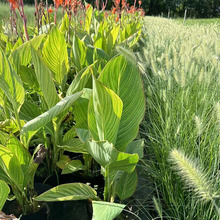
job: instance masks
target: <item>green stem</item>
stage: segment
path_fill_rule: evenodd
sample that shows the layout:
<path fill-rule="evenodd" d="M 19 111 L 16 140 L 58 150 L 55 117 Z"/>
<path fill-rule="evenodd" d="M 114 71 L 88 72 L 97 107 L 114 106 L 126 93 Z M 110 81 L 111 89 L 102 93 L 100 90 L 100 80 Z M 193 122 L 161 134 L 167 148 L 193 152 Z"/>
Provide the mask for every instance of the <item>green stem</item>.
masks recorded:
<path fill-rule="evenodd" d="M 18 203 L 22 209 L 23 213 L 25 214 L 29 214 L 33 212 L 32 207 L 33 209 L 31 201 L 28 200 L 27 195 L 25 191 L 21 191 L 17 186 L 13 185 L 12 186 L 12 190 L 15 196 Z"/>
<path fill-rule="evenodd" d="M 59 152 L 58 145 L 60 142 L 60 137 L 59 133 L 60 131 L 60 127 L 62 120 L 59 120 L 61 121 L 57 123 L 57 121 L 53 121 L 54 129 L 55 133 L 54 131 L 54 136 L 53 151 L 52 165 L 51 169 L 52 173 L 57 169 L 55 169 L 56 167 L 56 162 L 58 161 L 59 157 Z"/>
<path fill-rule="evenodd" d="M 90 176 L 91 164 L 91 156 L 87 154 L 83 154 L 84 163 L 85 167 L 85 173 L 84 171 L 85 175 L 86 176 L 88 176 L 86 177 Z"/>
<path fill-rule="evenodd" d="M 108 173 L 109 175 L 109 168 L 107 167 L 106 166 L 105 174 L 104 178 L 105 176 L 105 180 L 104 195 L 104 201 L 110 201 L 109 194 L 110 189 L 109 178 Z"/>

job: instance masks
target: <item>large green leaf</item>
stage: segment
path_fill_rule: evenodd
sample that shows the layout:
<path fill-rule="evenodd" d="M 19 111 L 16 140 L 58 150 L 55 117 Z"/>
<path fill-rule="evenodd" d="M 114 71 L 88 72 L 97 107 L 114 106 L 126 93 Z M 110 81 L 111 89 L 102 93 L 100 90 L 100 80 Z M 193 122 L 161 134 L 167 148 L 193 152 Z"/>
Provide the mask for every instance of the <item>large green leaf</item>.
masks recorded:
<path fill-rule="evenodd" d="M 91 139 L 92 140 L 87 141 L 85 146 L 90 155 L 103 167 L 105 168 L 107 165 L 110 170 L 119 170 L 131 173 L 134 170 L 139 158 L 137 154 L 130 154 L 118 151 L 113 146 L 113 144 L 106 141 L 98 141 L 98 142 Z"/>
<path fill-rule="evenodd" d="M 33 48 L 31 48 L 31 50 L 34 66 L 36 75 L 38 82 L 38 83 L 43 94 L 43 96 L 47 104 L 48 108 L 49 109 L 55 105 L 59 102 L 59 98 L 57 93 L 56 90 L 55 85 L 53 81 L 51 72 L 46 65 L 37 51 Z"/>
<path fill-rule="evenodd" d="M 76 122 L 76 128 L 88 129 L 88 110 L 89 100 L 92 93 L 92 90 L 90 89 L 84 89 L 84 94 L 75 102 L 74 106 L 73 115 L 74 113 L 74 118 Z"/>
<path fill-rule="evenodd" d="M 68 59 L 67 46 L 64 35 L 61 32 L 56 26 L 54 26 L 51 31 L 45 43 L 42 51 L 43 55 L 43 59 L 45 63 L 49 68 L 52 72 L 55 80 L 59 85 L 63 85 L 65 77 L 67 73 L 69 68 Z"/>
<path fill-rule="evenodd" d="M 125 171 L 117 183 L 116 188 L 116 192 L 120 199 L 123 200 L 124 200 L 132 196 L 136 189 L 138 180 L 137 175 L 137 171 L 135 170 L 131 173 L 126 173 Z"/>
<path fill-rule="evenodd" d="M 122 211 L 125 207 L 125 205 L 121 204 L 112 203 L 99 201 L 92 201 L 93 211 L 93 215 L 92 219 L 95 220 L 112 220 L 116 218 Z"/>
<path fill-rule="evenodd" d="M 93 64 L 94 60 L 93 59 L 93 55 L 94 49 L 85 45 L 84 39 L 79 39 L 74 33 L 73 40 L 73 44 L 72 51 L 71 55 L 74 66 L 77 68 L 77 72 L 81 71 L 82 70 L 92 64 Z"/>
<path fill-rule="evenodd" d="M 120 98 L 110 89 L 105 86 L 97 80 L 93 79 L 93 94 L 90 100 L 88 114 L 88 119 L 89 129 L 93 139 L 102 141 L 106 140 L 114 145 L 116 141 L 119 126 L 123 107 L 123 104 Z"/>
<path fill-rule="evenodd" d="M 10 185 L 11 184 L 12 184 L 11 180 L 10 179 L 7 174 L 6 174 L 1 166 L 0 167 L 0 179 L 4 181 L 5 182 Z"/>
<path fill-rule="evenodd" d="M 107 41 L 107 46 L 108 54 L 109 54 L 111 53 L 113 48 L 115 44 L 119 33 L 120 27 L 119 25 L 114 27 L 113 28 L 109 34 Z"/>
<path fill-rule="evenodd" d="M 76 134 L 75 127 L 73 127 L 65 133 L 63 137 L 63 142 L 67 141 L 67 140 L 75 138 L 77 135 Z"/>
<path fill-rule="evenodd" d="M 8 195 L 10 191 L 10 189 L 6 183 L 4 181 L 0 180 L 0 199 L 1 197 L 0 202 L 0 211 L 1 211 L 7 199 Z"/>
<path fill-rule="evenodd" d="M 9 149 L 1 145 L 0 146 L 0 165 L 3 170 L 10 180 L 12 182 L 19 188 L 22 189 L 23 185 L 24 175 L 20 164 L 17 158 L 13 152 Z"/>
<path fill-rule="evenodd" d="M 64 112 L 70 108 L 73 104 L 82 94 L 82 92 L 79 92 L 75 94 L 74 95 L 68 96 L 63 99 L 53 107 L 51 109 L 37 117 L 30 121 L 26 123 L 23 127 L 21 131 L 21 140 L 25 147 L 28 147 L 29 142 L 31 138 L 38 130 L 44 126 L 54 118 L 58 116 L 60 114 Z"/>
<path fill-rule="evenodd" d="M 85 26 L 85 30 L 88 32 L 86 33 L 90 33 L 90 26 L 92 18 L 93 8 L 90 4 L 90 6 L 87 10 L 86 13 Z"/>
<path fill-rule="evenodd" d="M 40 106 L 38 106 L 32 102 L 26 101 L 25 101 L 21 108 L 19 113 L 20 119 L 25 121 L 26 122 L 30 121 L 43 113 L 41 111 L 39 107 Z M 49 122 L 48 124 L 44 126 L 45 130 L 47 134 L 53 134 L 54 130 L 53 127 L 52 122 Z"/>
<path fill-rule="evenodd" d="M 67 95 L 70 95 L 75 93 L 76 92 L 83 90 L 83 89 L 87 87 L 86 86 L 90 80 L 91 78 L 93 69 L 91 68 L 93 67 L 95 63 L 91 65 L 90 65 L 84 70 L 80 71 L 76 76 L 70 85 L 67 91 Z"/>
<path fill-rule="evenodd" d="M 73 36 L 73 40 L 72 53 L 73 62 L 78 71 L 82 70 L 82 67 L 81 60 L 84 61 L 81 58 L 85 59 L 86 55 L 84 48 L 85 47 L 79 38 L 74 34 Z"/>
<path fill-rule="evenodd" d="M 62 174 L 67 174 L 75 172 L 80 170 L 84 170 L 85 168 L 85 167 L 80 160 L 73 160 L 71 161 L 66 163 L 63 169 Z"/>
<path fill-rule="evenodd" d="M 60 30 L 61 32 L 65 32 L 68 31 L 69 27 L 69 18 L 68 13 L 65 13 L 65 14 L 62 19 L 62 22 L 60 26 Z"/>
<path fill-rule="evenodd" d="M 144 154 L 143 149 L 144 151 L 144 140 L 142 139 L 134 141 L 133 141 L 128 144 L 125 150 L 126 153 L 131 153 L 129 154 L 137 153 L 140 159 L 143 158 Z"/>
<path fill-rule="evenodd" d="M 1 94 L 1 91 L 5 91 L 4 92 L 10 102 L 12 103 L 14 110 L 19 111 L 20 108 L 24 101 L 25 92 L 21 81 L 20 79 L 12 67 L 3 51 L 0 48 L 0 89 L 2 89 L 0 92 Z"/>
<path fill-rule="evenodd" d="M 28 168 L 31 157 L 30 153 L 28 151 L 15 136 L 11 135 L 7 143 L 6 147 L 8 148 L 14 153 L 18 160 L 22 168 L 22 169 L 24 173 L 27 169 Z"/>
<path fill-rule="evenodd" d="M 89 130 L 87 129 L 75 128 L 76 133 L 80 140 L 84 143 L 88 140 L 89 140 L 90 136 Z"/>
<path fill-rule="evenodd" d="M 123 151 L 126 147 L 128 143 L 132 141 L 137 135 L 139 129 L 139 125 L 144 116 L 145 110 L 145 100 L 143 87 L 141 77 L 139 72 L 138 67 L 128 61 L 122 56 L 113 59 L 108 63 L 100 75 L 99 80 L 101 82 L 116 93 L 121 99 L 123 103 L 123 110 L 122 114 L 116 142 L 115 147 L 118 149 Z"/>
<path fill-rule="evenodd" d="M 98 199 L 97 194 L 95 190 L 89 186 L 85 184 L 79 183 L 68 183 L 70 184 L 66 184 L 60 185 L 49 190 L 35 198 L 35 200 L 40 201 L 62 201 L 79 200 L 92 199 L 96 200 Z"/>
<path fill-rule="evenodd" d="M 32 67 L 20 66 L 20 68 L 19 75 L 23 83 L 28 85 L 29 87 L 35 89 L 33 90 L 37 91 L 39 90 L 39 86 L 35 73 L 34 69 Z"/>
<path fill-rule="evenodd" d="M 29 64 L 30 64 L 31 58 L 31 44 L 33 48 L 37 50 L 40 46 L 42 42 L 46 35 L 44 34 L 39 36 L 34 37 L 34 38 L 18 47 L 17 49 L 13 51 L 9 57 L 10 62 L 13 64 L 15 69 L 19 72 L 19 69 L 21 65 L 26 66 Z"/>
<path fill-rule="evenodd" d="M 9 138 L 9 134 L 6 132 L 4 132 L 0 130 L 0 144 L 5 145 L 6 145 L 7 141 Z"/>
<path fill-rule="evenodd" d="M 73 138 L 69 139 L 63 142 L 62 145 L 63 146 L 58 146 L 64 150 L 69 151 L 67 152 L 80 153 L 87 153 L 87 151 L 83 142 L 78 138 Z"/>

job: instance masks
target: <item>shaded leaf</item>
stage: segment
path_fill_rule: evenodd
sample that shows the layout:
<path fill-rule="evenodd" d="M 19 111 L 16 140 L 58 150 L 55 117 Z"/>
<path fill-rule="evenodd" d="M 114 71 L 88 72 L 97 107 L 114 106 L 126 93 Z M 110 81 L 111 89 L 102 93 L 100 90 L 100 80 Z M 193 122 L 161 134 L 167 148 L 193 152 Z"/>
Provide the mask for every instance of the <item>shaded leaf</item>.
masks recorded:
<path fill-rule="evenodd" d="M 35 200 L 40 201 L 64 201 L 79 200 L 92 199 L 97 200 L 97 194 L 95 190 L 89 186 L 85 184 L 79 183 L 68 183 L 70 184 L 66 184 L 60 185 L 49 190 L 35 198 Z"/>
<path fill-rule="evenodd" d="M 73 160 L 65 164 L 64 168 L 63 169 L 62 174 L 67 174 L 75 172 L 80 170 L 84 170 L 85 168 L 85 167 L 80 160 Z"/>

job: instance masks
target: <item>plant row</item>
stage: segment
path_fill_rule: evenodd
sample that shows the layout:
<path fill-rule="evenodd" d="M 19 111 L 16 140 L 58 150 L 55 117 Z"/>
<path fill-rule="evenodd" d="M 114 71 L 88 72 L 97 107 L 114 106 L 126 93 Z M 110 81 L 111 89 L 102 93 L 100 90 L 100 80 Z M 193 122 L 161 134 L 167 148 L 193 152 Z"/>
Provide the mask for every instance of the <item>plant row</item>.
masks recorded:
<path fill-rule="evenodd" d="M 71 7 L 71 14 L 75 17 L 71 19 L 67 10 L 59 24 L 47 16 L 44 25 L 39 23 L 45 17 L 37 17 L 37 23 L 35 27 L 27 27 L 27 24 L 22 2 L 10 1 L 13 12 L 19 11 L 24 23 L 24 31 L 26 39 L 22 36 L 16 35 L 16 42 L 8 36 L 1 33 L 0 61 L 0 193 L 1 200 L 0 205 L 1 210 L 10 192 L 14 195 L 24 215 L 38 211 L 40 206 L 44 206 L 42 202 L 78 200 L 91 200 L 93 208 L 93 219 L 113 219 L 121 213 L 125 205 L 114 203 L 116 199 L 121 202 L 133 194 L 137 185 L 137 176 L 136 165 L 143 156 L 143 140 L 135 140 L 139 130 L 139 125 L 143 118 L 145 111 L 145 100 L 141 77 L 136 61 L 127 56 L 127 52 L 135 46 L 141 35 L 142 19 L 138 10 L 131 13 L 117 9 L 105 16 L 105 12 L 94 9 L 88 4 L 78 15 Z M 98 195 L 92 186 L 80 182 L 70 183 L 59 185 L 40 195 L 35 191 L 35 184 L 36 174 L 43 176 L 45 180 L 49 177 L 55 175 L 59 181 L 60 174 L 68 174 L 76 172 L 86 178 L 102 175 L 104 179 L 103 191 Z M 115 16 L 116 12 L 120 15 L 119 19 Z M 59 3 L 55 2 L 56 11 Z M 78 19 L 82 15 L 83 21 Z"/>

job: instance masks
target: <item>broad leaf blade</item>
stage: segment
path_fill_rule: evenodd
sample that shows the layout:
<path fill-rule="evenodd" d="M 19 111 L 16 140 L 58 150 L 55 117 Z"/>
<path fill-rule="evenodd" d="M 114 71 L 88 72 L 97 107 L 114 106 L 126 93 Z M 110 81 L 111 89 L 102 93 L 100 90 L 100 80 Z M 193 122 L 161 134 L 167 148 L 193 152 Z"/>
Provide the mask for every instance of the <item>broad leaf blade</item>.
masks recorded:
<path fill-rule="evenodd" d="M 93 8 L 90 4 L 90 6 L 87 10 L 86 13 L 85 26 L 85 30 L 88 32 L 86 33 L 90 33 L 90 26 L 92 18 Z"/>
<path fill-rule="evenodd" d="M 99 201 L 92 201 L 93 209 L 93 215 L 92 220 L 112 220 L 116 218 L 122 211 L 125 207 L 125 205 L 121 204 L 112 203 Z"/>
<path fill-rule="evenodd" d="M 32 102 L 26 101 L 25 101 L 21 108 L 19 113 L 20 119 L 24 120 L 26 122 L 33 120 L 33 119 L 42 114 L 40 108 Z M 52 122 L 49 122 L 48 124 L 44 126 L 45 130 L 47 134 L 51 134 L 52 135 L 54 131 L 53 127 Z"/>
<path fill-rule="evenodd" d="M 52 77 L 51 72 L 46 65 L 39 54 L 35 49 L 31 48 L 31 50 L 34 66 L 36 75 L 38 82 L 38 83 L 43 94 L 45 100 L 49 109 L 51 108 L 59 102 L 59 98 L 57 94 L 56 90 Z"/>
<path fill-rule="evenodd" d="M 21 140 L 25 147 L 28 147 L 29 142 L 31 138 L 38 130 L 44 126 L 54 118 L 58 116 L 61 112 L 62 113 L 72 106 L 75 101 L 82 95 L 82 92 L 79 92 L 75 94 L 67 97 L 66 97 L 49 110 L 41 115 L 26 123 L 23 127 L 21 131 Z"/>
<path fill-rule="evenodd" d="M 92 93 L 92 90 L 90 89 L 84 89 L 84 94 L 78 99 L 74 105 L 74 111 L 73 109 L 74 118 L 76 122 L 76 128 L 87 129 L 88 131 L 88 110 L 89 100 Z"/>
<path fill-rule="evenodd" d="M 90 140 L 86 142 L 86 148 L 89 153 L 100 165 L 104 167 L 117 159 L 117 156 L 118 152 L 114 149 L 113 144 L 106 141 L 99 141 L 97 142 L 93 140 Z"/>
<path fill-rule="evenodd" d="M 139 159 L 137 154 L 130 154 L 122 152 L 119 151 L 114 148 L 112 144 L 106 141 L 99 141 L 97 142 L 93 140 L 90 140 L 86 142 L 86 148 L 89 153 L 100 165 L 104 167 L 109 166 L 110 171 L 111 170 L 119 170 L 124 171 L 130 173 L 134 170 Z"/>
<path fill-rule="evenodd" d="M 73 160 L 65 164 L 64 168 L 62 172 L 62 174 L 67 174 L 75 172 L 81 170 L 85 170 L 85 167 L 80 160 Z"/>
<path fill-rule="evenodd" d="M 4 181 L 0 180 L 0 199 L 1 197 L 0 202 L 0 211 L 1 211 L 7 199 L 9 192 L 10 194 L 10 189 L 6 183 Z"/>
<path fill-rule="evenodd" d="M 44 45 L 42 53 L 43 53 L 43 59 L 45 63 L 49 68 L 52 72 L 55 80 L 58 84 L 58 85 L 62 85 L 64 82 L 65 75 L 67 74 L 69 67 L 68 60 L 67 45 L 64 37 L 60 30 L 55 26 L 54 26 L 51 31 Z"/>
<path fill-rule="evenodd" d="M 0 165 L 3 170 L 10 180 L 15 184 L 21 189 L 23 186 L 24 174 L 23 174 L 21 166 L 17 158 L 13 152 L 9 149 L 1 145 L 0 146 Z"/>
<path fill-rule="evenodd" d="M 138 180 L 137 175 L 137 171 L 135 170 L 131 173 L 126 173 L 125 171 L 117 183 L 116 190 L 117 195 L 118 195 L 121 200 L 124 200 L 132 196 L 136 189 Z"/>
<path fill-rule="evenodd" d="M 6 147 L 8 148 L 14 153 L 18 160 L 22 168 L 22 169 L 24 173 L 27 169 L 28 168 L 31 157 L 30 153 L 28 151 L 15 136 L 11 135 L 7 143 Z"/>
<path fill-rule="evenodd" d="M 134 154 L 132 153 L 137 153 L 140 159 L 143 158 L 144 154 L 144 140 L 142 139 L 134 141 L 133 141 L 128 144 L 125 151 L 127 153 Z"/>
<path fill-rule="evenodd" d="M 88 153 L 85 147 L 83 142 L 80 139 L 76 138 L 71 138 L 73 139 L 69 139 L 63 142 L 62 146 L 58 146 L 64 150 L 69 151 L 67 152 L 80 153 Z"/>
<path fill-rule="evenodd" d="M 2 89 L 10 102 L 11 102 L 14 108 L 19 110 L 24 101 L 25 92 L 21 81 L 17 74 L 15 72 L 8 60 L 6 56 L 2 50 L 0 48 L 0 89 Z M 1 90 L 0 92 L 1 94 Z"/>
<path fill-rule="evenodd" d="M 35 200 L 40 201 L 64 201 L 79 200 L 92 199 L 96 200 L 98 199 L 97 194 L 95 190 L 89 186 L 85 184 L 79 183 L 69 183 L 71 184 L 66 184 L 60 185 L 49 190 L 35 198 Z"/>
<path fill-rule="evenodd" d="M 141 77 L 138 68 L 133 64 L 128 61 L 122 56 L 120 56 L 111 60 L 106 66 L 100 75 L 99 80 L 101 82 L 114 91 L 121 99 L 123 103 L 123 110 L 122 114 L 116 142 L 115 147 L 120 150 L 124 150 L 129 142 L 131 142 L 137 135 L 139 129 L 139 125 L 142 120 L 144 116 L 145 110 L 145 100 L 143 87 Z"/>
<path fill-rule="evenodd" d="M 91 99 L 90 99 L 88 115 L 88 119 L 89 129 L 93 138 L 93 139 L 102 141 L 106 140 L 114 145 L 116 141 L 119 126 L 123 107 L 123 104 L 120 98 L 110 89 L 106 87 L 101 83 L 97 80 L 93 79 L 93 95 Z"/>
<path fill-rule="evenodd" d="M 10 61 L 13 65 L 15 69 L 19 72 L 19 69 L 21 65 L 26 66 L 30 63 L 31 59 L 31 46 L 32 44 L 33 48 L 37 50 L 40 46 L 42 42 L 46 35 L 43 34 L 43 35 L 38 36 L 34 37 L 34 38 L 18 47 L 17 49 L 12 52 L 9 58 Z"/>

